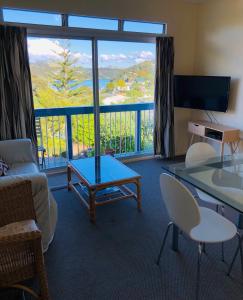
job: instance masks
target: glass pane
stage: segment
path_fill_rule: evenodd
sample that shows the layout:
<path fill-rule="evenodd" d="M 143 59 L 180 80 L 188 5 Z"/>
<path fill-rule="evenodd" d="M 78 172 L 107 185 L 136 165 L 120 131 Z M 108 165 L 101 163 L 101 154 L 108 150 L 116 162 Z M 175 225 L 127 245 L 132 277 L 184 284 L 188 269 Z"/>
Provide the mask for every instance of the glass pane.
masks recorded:
<path fill-rule="evenodd" d="M 57 14 L 48 13 L 36 12 L 22 10 L 8 9 L 3 9 L 3 13 L 4 21 L 7 22 L 26 23 L 30 24 L 47 25 L 61 26 L 62 22 L 61 19 L 61 15 Z"/>
<path fill-rule="evenodd" d="M 28 37 L 28 48 L 34 95 L 34 102 L 35 108 L 65 107 L 70 106 L 88 106 L 93 105 L 93 97 L 92 66 L 92 49 L 90 41 L 82 40 L 71 40 L 48 38 L 44 38 Z"/>
<path fill-rule="evenodd" d="M 155 43 L 140 43 L 124 42 L 102 41 L 98 41 L 99 63 L 99 78 L 100 100 L 101 105 L 137 103 L 154 102 L 154 85 L 155 63 Z"/>
<path fill-rule="evenodd" d="M 161 34 L 164 33 L 165 29 L 164 31 L 165 26 L 164 24 L 152 23 L 141 22 L 129 21 L 125 21 L 124 24 L 124 31 L 136 32 L 151 33 Z"/>
<path fill-rule="evenodd" d="M 122 156 L 137 152 L 144 151 L 151 152 L 153 148 L 153 111 L 154 91 L 155 63 L 155 43 L 149 43 L 117 42 L 115 41 L 98 41 L 99 85 L 99 92 L 101 109 L 100 120 L 100 133 L 101 153 L 113 152 L 115 155 Z"/>
<path fill-rule="evenodd" d="M 73 16 L 69 16 L 68 23 L 70 27 L 87 28 L 97 29 L 112 30 L 118 30 L 118 21 L 116 20 L 100 18 L 88 17 Z"/>
<path fill-rule="evenodd" d="M 34 104 L 35 109 L 48 109 L 48 117 L 44 111 L 41 117 L 35 121 L 39 123 L 36 125 L 38 141 L 38 147 L 45 147 L 46 166 L 50 168 L 64 164 L 67 160 L 70 152 L 70 145 L 67 141 L 71 139 L 72 143 L 73 157 L 90 156 L 94 155 L 94 120 L 92 107 L 93 103 L 92 60 L 92 50 L 91 41 L 85 40 L 71 40 L 47 38 L 28 37 L 28 48 L 33 88 Z M 56 110 L 60 116 L 55 116 Z M 77 109 L 73 109 L 74 105 Z M 53 109 L 58 107 L 58 110 Z M 39 152 L 40 157 L 42 152 Z"/>

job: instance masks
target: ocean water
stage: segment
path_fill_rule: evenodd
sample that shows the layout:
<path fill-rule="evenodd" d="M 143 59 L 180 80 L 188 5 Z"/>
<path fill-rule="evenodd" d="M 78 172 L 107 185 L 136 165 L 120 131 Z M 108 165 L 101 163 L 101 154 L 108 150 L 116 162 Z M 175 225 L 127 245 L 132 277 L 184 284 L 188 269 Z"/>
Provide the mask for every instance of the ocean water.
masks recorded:
<path fill-rule="evenodd" d="M 99 82 L 99 88 L 102 89 L 106 87 L 106 84 L 111 80 L 107 79 L 100 79 Z M 87 86 L 91 88 L 93 87 L 93 81 L 91 80 L 86 80 L 82 82 L 79 86 Z"/>

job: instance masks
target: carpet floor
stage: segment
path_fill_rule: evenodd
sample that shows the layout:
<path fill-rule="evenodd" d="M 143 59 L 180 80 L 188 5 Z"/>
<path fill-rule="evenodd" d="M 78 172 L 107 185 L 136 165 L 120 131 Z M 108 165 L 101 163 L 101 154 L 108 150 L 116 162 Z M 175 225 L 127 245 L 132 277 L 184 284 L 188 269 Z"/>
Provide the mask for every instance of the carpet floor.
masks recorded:
<path fill-rule="evenodd" d="M 161 196 L 159 186 L 159 176 L 162 171 L 162 160 L 154 160 L 141 161 L 127 164 L 133 169 L 142 175 L 142 212 L 137 212 L 135 200 L 127 200 L 97 208 L 97 225 L 90 224 L 86 208 L 82 206 L 75 194 L 64 189 L 53 192 L 58 204 L 59 217 L 55 237 L 45 257 L 48 274 L 48 281 L 52 300 L 69 300 L 92 299 L 151 300 L 159 299 L 178 300 L 195 299 L 195 286 L 197 259 L 197 245 L 184 236 L 180 236 L 179 247 L 179 253 L 171 250 L 171 238 L 169 239 L 164 251 L 159 268 L 155 263 L 161 245 L 162 237 L 168 222 L 168 217 Z M 203 256 L 201 274 L 200 299 L 229 300 L 243 300 L 243 278 L 241 274 L 239 257 L 234 267 L 230 278 L 226 276 L 227 267 L 231 260 L 237 244 L 237 240 L 233 240 L 225 244 L 225 250 L 226 264 L 220 260 L 221 245 L 210 245 L 206 246 L 207 254 Z M 49 185 L 66 184 L 66 175 L 50 176 Z M 235 221 L 237 220 L 237 213 L 226 207 L 226 216 Z"/>

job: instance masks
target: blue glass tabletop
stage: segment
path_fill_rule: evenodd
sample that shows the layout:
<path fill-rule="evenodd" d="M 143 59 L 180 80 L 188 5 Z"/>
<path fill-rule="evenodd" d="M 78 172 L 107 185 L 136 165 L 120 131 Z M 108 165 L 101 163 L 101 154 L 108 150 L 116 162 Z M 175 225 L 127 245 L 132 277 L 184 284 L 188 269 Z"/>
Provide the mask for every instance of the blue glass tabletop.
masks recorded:
<path fill-rule="evenodd" d="M 69 165 L 83 178 L 84 178 L 89 185 L 94 185 L 111 183 L 129 179 L 142 177 L 140 175 L 128 167 L 118 160 L 113 157 L 109 155 L 87 158 L 73 160 L 69 161 Z"/>
<path fill-rule="evenodd" d="M 183 180 L 189 183 L 195 187 L 205 192 L 211 196 L 232 207 L 242 213 L 243 211 L 243 154 L 233 154 L 235 155 L 224 156 L 223 158 L 219 157 L 208 160 L 198 165 L 191 167 L 186 167 L 186 163 L 180 163 L 167 165 L 162 168 L 174 175 L 178 178 Z"/>

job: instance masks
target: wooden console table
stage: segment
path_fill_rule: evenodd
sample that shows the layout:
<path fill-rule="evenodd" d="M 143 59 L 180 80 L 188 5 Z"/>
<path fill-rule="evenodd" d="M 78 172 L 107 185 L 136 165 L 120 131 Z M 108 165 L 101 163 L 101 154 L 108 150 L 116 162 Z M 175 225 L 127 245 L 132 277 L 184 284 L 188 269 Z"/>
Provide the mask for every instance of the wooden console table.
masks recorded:
<path fill-rule="evenodd" d="M 215 141 L 221 144 L 221 156 L 225 155 L 224 154 L 224 147 L 225 143 L 229 144 L 232 154 L 234 153 L 233 144 L 233 143 L 241 141 L 240 140 L 240 131 L 241 130 L 230 127 L 222 125 L 204 121 L 190 121 L 188 124 L 188 131 L 192 134 L 191 138 L 190 145 L 193 143 L 194 137 L 195 135 L 208 139 Z"/>

